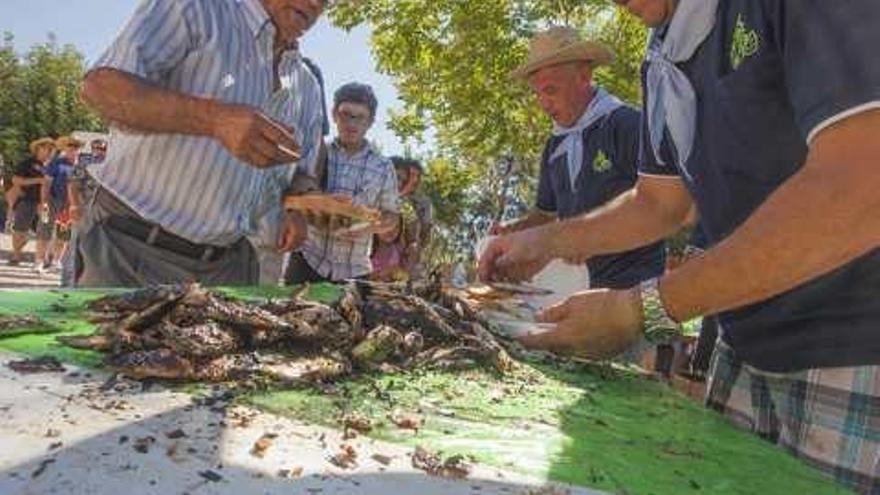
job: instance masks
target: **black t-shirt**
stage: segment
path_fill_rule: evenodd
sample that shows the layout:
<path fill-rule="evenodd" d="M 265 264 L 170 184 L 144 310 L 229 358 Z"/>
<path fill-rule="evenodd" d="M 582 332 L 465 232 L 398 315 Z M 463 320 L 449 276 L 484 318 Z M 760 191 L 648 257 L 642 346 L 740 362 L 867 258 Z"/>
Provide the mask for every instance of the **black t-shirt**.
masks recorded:
<path fill-rule="evenodd" d="M 43 171 L 43 167 L 41 163 L 32 157 L 25 160 L 18 165 L 13 176 L 26 179 L 42 178 L 44 176 Z M 41 185 L 32 185 L 22 187 L 22 194 L 19 198 L 19 201 L 39 202 Z"/>
<path fill-rule="evenodd" d="M 576 180 L 576 189 L 572 190 L 565 153 L 551 158 L 564 137 L 554 137 L 549 140 L 543 154 L 536 205 L 539 210 L 555 214 L 562 219 L 585 213 L 602 206 L 634 186 L 637 177 L 638 135 L 641 113 L 629 107 L 621 107 L 598 121 L 583 132 L 584 150 L 584 163 Z M 622 253 L 595 257 L 588 261 L 591 286 L 607 288 L 627 288 L 663 273 L 665 262 L 665 246 L 663 242 Z"/>
<path fill-rule="evenodd" d="M 682 173 L 675 166 L 658 164 L 648 143 L 645 122 L 642 127 L 641 171 L 645 174 L 680 175 L 695 199 L 709 244 L 715 244 L 735 231 L 778 187 L 804 166 L 810 140 L 824 127 L 855 112 L 880 106 L 880 0 L 721 0 L 713 32 L 690 61 L 680 65 L 693 84 L 699 102 L 694 149 Z M 787 293 L 755 305 L 719 315 L 725 339 L 745 362 L 770 371 L 787 371 L 813 368 L 880 364 L 880 249 L 862 258 Z M 667 136 L 660 154 L 666 164 L 674 163 L 675 150 Z"/>

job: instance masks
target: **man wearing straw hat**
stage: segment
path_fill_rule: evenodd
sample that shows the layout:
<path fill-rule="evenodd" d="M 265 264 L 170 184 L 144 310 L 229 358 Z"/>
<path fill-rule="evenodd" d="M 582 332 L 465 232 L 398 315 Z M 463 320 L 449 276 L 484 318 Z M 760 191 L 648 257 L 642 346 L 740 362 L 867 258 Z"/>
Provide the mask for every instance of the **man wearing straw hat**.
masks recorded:
<path fill-rule="evenodd" d="M 593 82 L 593 69 L 613 62 L 613 53 L 603 45 L 581 39 L 576 30 L 566 27 L 554 27 L 535 36 L 531 43 L 527 61 L 512 73 L 513 77 L 527 83 L 554 124 L 553 132 L 543 152 L 536 206 L 525 218 L 493 228 L 493 234 L 509 234 L 585 213 L 601 207 L 632 187 L 637 179 L 638 137 L 641 114 Z M 659 242 L 623 252 L 594 257 L 587 261 L 591 287 L 626 288 L 662 274 L 665 262 L 664 243 Z"/>
<path fill-rule="evenodd" d="M 880 493 L 880 194 L 877 158 L 880 154 L 880 30 L 880 2 L 873 0 L 772 2 L 759 0 L 616 0 L 653 29 L 644 66 L 645 107 L 640 178 L 635 188 L 602 212 L 498 239 L 480 262 L 483 277 L 520 278 L 552 257 L 588 256 L 635 246 L 673 233 L 696 207 L 710 248 L 672 271 L 631 291 L 586 291 L 543 315 L 544 320 L 557 322 L 556 330 L 524 339 L 529 346 L 604 358 L 650 329 L 678 329 L 678 323 L 700 315 L 717 315 L 720 336 L 710 371 L 706 403 L 740 425 L 773 442 L 861 493 Z"/>
<path fill-rule="evenodd" d="M 9 260 L 10 265 L 15 266 L 21 264 L 23 250 L 27 243 L 29 232 L 35 230 L 40 216 L 49 216 L 49 191 L 44 174 L 46 166 L 52 158 L 55 148 L 55 141 L 51 138 L 45 137 L 31 142 L 29 146 L 31 156 L 17 166 L 12 181 L 13 187 L 8 191 L 6 199 L 13 216 L 12 228 L 13 244 L 13 252 Z M 51 231 L 46 236 L 41 228 L 37 236 L 37 240 L 35 269 L 41 268 L 48 244 L 51 239 Z"/>

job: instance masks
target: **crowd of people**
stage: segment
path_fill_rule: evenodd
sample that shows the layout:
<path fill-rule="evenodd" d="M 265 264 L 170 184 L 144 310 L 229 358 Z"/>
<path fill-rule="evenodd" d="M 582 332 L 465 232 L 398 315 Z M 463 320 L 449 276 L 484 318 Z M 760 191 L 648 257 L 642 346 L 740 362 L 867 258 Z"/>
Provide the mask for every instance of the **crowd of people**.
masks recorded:
<path fill-rule="evenodd" d="M 62 136 L 56 139 L 45 137 L 37 139 L 29 144 L 29 156 L 18 164 L 13 171 L 8 186 L 3 188 L 6 216 L 4 230 L 12 236 L 12 250 L 6 263 L 11 266 L 20 266 L 24 261 L 24 250 L 32 238 L 37 242 L 31 267 L 36 273 L 56 272 L 62 275 L 62 285 L 72 287 L 75 251 L 69 247 L 83 208 L 94 185 L 89 174 L 89 167 L 103 162 L 107 151 L 107 142 L 103 139 L 96 139 L 90 142 L 88 151 L 82 150 L 86 144 L 70 136 Z"/>
<path fill-rule="evenodd" d="M 480 277 L 487 281 L 526 281 L 555 258 L 588 264 L 591 286 L 538 316 L 556 329 L 521 339 L 530 347 L 603 359 L 625 351 L 651 331 L 680 330 L 680 322 L 703 315 L 717 340 L 709 368 L 708 405 L 832 474 L 843 484 L 868 492 L 878 490 L 880 347 L 878 338 L 880 266 L 876 160 L 880 122 L 880 69 L 875 53 L 880 6 L 875 0 L 841 2 L 789 2 L 775 9 L 758 0 L 615 0 L 653 30 L 642 72 L 643 108 L 629 107 L 594 81 L 593 70 L 613 62 L 614 54 L 602 44 L 584 40 L 574 28 L 554 27 L 533 37 L 526 62 L 511 75 L 528 87 L 554 124 L 543 154 L 536 203 L 527 217 L 493 227 L 494 237 L 479 262 Z M 31 144 L 32 157 L 19 166 L 7 199 L 13 205 L 14 265 L 31 231 L 36 231 L 38 271 L 64 259 L 68 231 L 74 231 L 70 283 L 82 287 L 134 286 L 185 281 L 216 285 L 245 285 L 362 279 L 397 280 L 425 275 L 423 252 L 431 237 L 432 206 L 418 190 L 423 168 L 415 160 L 385 157 L 368 139 L 380 104 L 368 84 L 350 83 L 337 89 L 327 109 L 319 69 L 299 51 L 299 41 L 323 13 L 325 2 L 317 0 L 144 1 L 115 41 L 85 76 L 83 97 L 114 129 L 107 159 L 82 160 L 79 141 L 40 139 Z M 663 239 L 698 221 L 700 253 L 668 271 Z M 369 220 L 358 219 L 355 206 L 376 212 Z M 285 209 L 291 197 L 309 198 L 296 209 Z M 76 193 L 75 183 L 94 183 L 89 194 Z M 76 180 L 78 167 L 91 181 Z"/>

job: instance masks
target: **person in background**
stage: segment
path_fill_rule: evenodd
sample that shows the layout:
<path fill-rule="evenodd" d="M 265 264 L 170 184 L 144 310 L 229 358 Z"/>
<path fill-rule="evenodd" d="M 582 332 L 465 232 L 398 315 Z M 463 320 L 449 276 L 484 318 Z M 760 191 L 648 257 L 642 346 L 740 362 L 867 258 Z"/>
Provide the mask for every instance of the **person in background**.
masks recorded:
<path fill-rule="evenodd" d="M 305 282 L 336 281 L 367 277 L 372 271 L 370 257 L 373 235 L 395 229 L 399 216 L 399 199 L 394 165 L 369 143 L 366 136 L 375 119 L 378 102 L 370 86 L 358 83 L 350 83 L 339 88 L 334 95 L 333 117 L 337 131 L 337 138 L 327 146 L 326 168 L 321 181 L 326 194 L 351 196 L 353 203 L 382 211 L 382 219 L 372 224 L 345 229 L 310 226 L 308 236 L 300 251 L 293 254 L 288 263 L 285 280 L 289 284 L 300 284 Z"/>
<path fill-rule="evenodd" d="M 401 201 L 401 210 L 400 219 L 396 228 L 385 233 L 377 234 L 374 240 L 374 249 L 371 258 L 374 270 L 373 279 L 387 281 L 415 280 L 424 276 L 423 253 L 430 244 L 433 219 L 433 206 L 429 198 L 419 189 L 423 172 L 422 166 L 418 160 L 395 156 L 390 158 L 395 167 L 398 181 L 398 189 Z"/>
<path fill-rule="evenodd" d="M 395 164 L 396 171 L 399 175 L 399 186 L 401 199 L 402 235 L 404 262 L 404 266 L 412 279 L 422 278 L 425 274 L 423 259 L 425 250 L 430 246 L 434 217 L 433 205 L 430 199 L 421 188 L 424 171 L 422 164 L 416 159 L 395 157 L 391 159 Z"/>
<path fill-rule="evenodd" d="M 69 206 L 68 184 L 78 164 L 80 152 L 83 146 L 82 142 L 70 136 L 62 136 L 56 142 L 58 153 L 57 157 L 45 168 L 45 174 L 50 193 L 50 213 L 47 222 L 41 222 L 39 227 L 50 231 L 45 234 L 53 238 L 53 245 L 43 261 L 43 269 L 54 268 L 61 271 L 62 261 L 69 245 L 71 224 Z"/>
<path fill-rule="evenodd" d="M 69 288 L 75 286 L 76 265 L 79 225 L 97 190 L 98 186 L 91 174 L 90 167 L 104 162 L 107 150 L 107 142 L 102 139 L 95 139 L 90 142 L 90 154 L 81 154 L 68 180 L 68 214 L 70 238 L 69 246 L 61 260 L 61 286 Z"/>
<path fill-rule="evenodd" d="M 526 217 L 492 228 L 492 235 L 505 235 L 533 228 L 598 210 L 632 187 L 636 183 L 639 146 L 638 136 L 641 113 L 594 83 L 593 72 L 596 68 L 613 62 L 613 54 L 608 48 L 597 43 L 582 40 L 575 29 L 564 27 L 555 27 L 537 35 L 532 41 L 527 62 L 513 73 L 514 77 L 526 81 L 546 113 L 554 122 L 553 134 L 548 140 L 543 153 L 535 208 Z M 629 250 L 587 259 L 590 286 L 594 288 L 627 288 L 663 273 L 665 266 L 665 247 L 662 241 Z"/>
<path fill-rule="evenodd" d="M 6 193 L 6 199 L 12 213 L 12 223 L 13 251 L 9 260 L 9 265 L 16 266 L 21 263 L 24 249 L 28 241 L 29 233 L 36 229 L 37 236 L 34 269 L 41 270 L 46 256 L 48 244 L 51 239 L 52 230 L 37 228 L 39 223 L 50 218 L 49 192 L 44 175 L 45 168 L 53 156 L 56 148 L 54 139 L 48 138 L 41 138 L 30 143 L 29 147 L 31 155 L 17 166 L 12 179 L 12 186 Z"/>
<path fill-rule="evenodd" d="M 5 161 L 1 153 L 0 156 L 0 192 L 4 195 L 0 211 L 0 232 L 5 233 L 8 228 L 7 224 L 10 217 L 9 213 L 12 209 L 12 205 L 6 200 L 5 195 L 7 191 L 7 182 L 5 174 L 6 173 L 5 166 Z"/>

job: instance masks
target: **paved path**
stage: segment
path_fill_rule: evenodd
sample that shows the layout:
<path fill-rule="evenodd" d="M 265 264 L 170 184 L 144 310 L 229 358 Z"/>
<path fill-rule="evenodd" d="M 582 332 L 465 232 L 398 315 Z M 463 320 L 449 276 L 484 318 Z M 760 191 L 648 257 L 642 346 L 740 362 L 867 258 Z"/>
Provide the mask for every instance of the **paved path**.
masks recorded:
<path fill-rule="evenodd" d="M 56 271 L 51 271 L 41 274 L 36 272 L 33 267 L 34 241 L 29 242 L 25 249 L 25 261 L 14 267 L 7 265 L 12 251 L 11 242 L 11 236 L 4 234 L 0 234 L 0 288 L 50 288 L 60 286 L 60 274 Z"/>
<path fill-rule="evenodd" d="M 542 480 L 475 464 L 472 475 L 463 481 L 431 477 L 411 467 L 413 449 L 360 437 L 346 440 L 340 431 L 297 422 L 234 405 L 223 394 L 205 401 L 155 385 L 146 389 L 137 382 L 119 381 L 109 385 L 108 375 L 69 368 L 65 373 L 18 375 L 6 366 L 17 356 L 0 351 L 0 493 L 8 495 L 66 494 L 187 495 L 332 495 L 511 495 L 540 494 L 600 495 L 594 491 L 565 487 L 541 490 Z M 341 467 L 330 462 L 342 444 L 353 446 L 357 455 L 351 466 Z M 253 450 L 262 437 L 264 449 Z"/>

